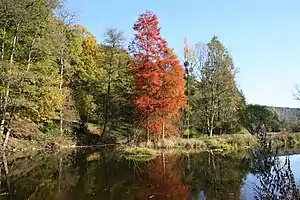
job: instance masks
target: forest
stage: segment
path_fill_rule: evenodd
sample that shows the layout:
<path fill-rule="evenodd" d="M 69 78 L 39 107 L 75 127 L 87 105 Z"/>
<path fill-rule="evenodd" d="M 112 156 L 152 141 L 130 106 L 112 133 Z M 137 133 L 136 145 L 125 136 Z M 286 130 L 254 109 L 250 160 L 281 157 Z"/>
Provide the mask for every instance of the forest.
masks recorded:
<path fill-rule="evenodd" d="M 141 13 L 133 24 L 134 33 L 131 39 L 125 38 L 122 31 L 112 27 L 106 31 L 103 41 L 97 41 L 96 37 L 84 26 L 76 23 L 76 15 L 68 11 L 60 0 L 0 0 L 0 44 L 1 48 L 0 73 L 0 133 L 3 137 L 2 143 L 3 149 L 13 144 L 9 138 L 25 138 L 31 142 L 36 139 L 52 137 L 56 141 L 66 138 L 80 137 L 74 133 L 75 128 L 81 131 L 81 138 L 87 137 L 92 132 L 98 142 L 107 142 L 112 135 L 119 134 L 133 141 L 156 141 L 171 137 L 196 138 L 202 135 L 244 134 L 255 133 L 258 127 L 265 126 L 269 132 L 299 132 L 299 119 L 292 121 L 280 120 L 277 111 L 264 106 L 248 104 L 241 88 L 237 87 L 236 76 L 237 72 L 231 55 L 218 37 L 213 35 L 209 42 L 190 45 L 186 42 L 184 47 L 184 58 L 179 58 L 160 32 L 163 27 L 155 13 L 148 11 Z"/>

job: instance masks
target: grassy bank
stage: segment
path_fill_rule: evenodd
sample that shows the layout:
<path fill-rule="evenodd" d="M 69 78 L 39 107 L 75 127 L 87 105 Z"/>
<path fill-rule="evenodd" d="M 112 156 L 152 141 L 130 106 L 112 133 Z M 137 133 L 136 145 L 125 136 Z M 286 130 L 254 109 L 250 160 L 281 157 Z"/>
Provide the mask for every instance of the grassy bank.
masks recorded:
<path fill-rule="evenodd" d="M 207 136 L 202 136 L 198 138 L 193 138 L 189 139 L 178 137 L 173 137 L 158 141 L 154 142 L 142 142 L 137 144 L 130 147 L 125 148 L 125 155 L 139 155 L 151 152 L 152 155 L 154 150 L 164 149 L 173 150 L 190 150 L 205 151 L 209 150 L 222 151 L 229 151 L 250 148 L 257 144 L 257 140 L 254 136 L 250 135 L 238 134 L 234 134 L 232 135 L 225 135 L 209 137 Z"/>
<path fill-rule="evenodd" d="M 202 136 L 198 138 L 184 139 L 186 138 L 175 137 L 169 138 L 155 142 L 142 142 L 126 148 L 124 153 L 127 155 L 133 155 L 145 154 L 141 152 L 150 151 L 155 151 L 157 152 L 162 149 L 178 151 L 188 151 L 192 150 L 199 151 L 206 151 L 210 150 L 219 151 L 234 151 L 246 149 L 255 147 L 258 143 L 257 137 L 249 134 L 233 134 L 231 135 L 223 135 L 210 137 L 206 136 Z M 271 142 L 273 149 L 277 148 L 284 149 L 289 148 L 296 149 L 300 148 L 300 133 L 284 133 L 272 133 L 268 134 L 267 139 Z"/>
<path fill-rule="evenodd" d="M 47 125 L 34 123 L 33 121 L 16 117 L 12 125 L 12 129 L 6 149 L 7 152 L 12 152 L 18 154 L 30 155 L 32 153 L 39 151 L 60 150 L 65 148 L 74 147 L 76 144 L 76 139 L 72 133 L 73 127 L 69 126 L 65 126 L 63 134 L 60 134 L 59 128 L 58 128 L 57 124 L 51 124 Z"/>
<path fill-rule="evenodd" d="M 300 148 L 300 133 L 270 133 L 272 134 L 268 134 L 268 138 L 269 138 L 273 147 L 280 148 L 286 148 L 291 147 L 296 148 Z"/>
<path fill-rule="evenodd" d="M 109 144 L 116 145 L 116 148 L 121 149 L 126 156 L 135 156 L 140 155 L 147 156 L 156 154 L 156 150 L 160 150 L 189 151 L 205 151 L 209 150 L 222 151 L 235 151 L 254 147 L 258 142 L 256 137 L 250 134 L 227 134 L 210 137 L 206 135 L 198 135 L 197 138 L 192 138 L 188 139 L 180 137 L 171 137 L 153 142 L 128 143 L 128 138 L 119 132 L 115 131 L 111 131 L 103 140 L 104 143 Z M 94 124 L 88 124 L 87 130 L 78 129 L 75 134 L 74 129 L 67 131 L 66 130 L 62 136 L 56 127 L 49 127 L 43 129 L 39 126 L 29 121 L 19 119 L 14 122 L 14 129 L 9 141 L 8 150 L 12 152 L 21 152 L 40 151 L 57 150 L 74 148 L 78 146 L 88 146 L 99 147 L 104 144 L 100 142 L 101 132 L 101 128 Z M 300 147 L 300 133 L 268 133 L 268 138 L 272 143 L 273 147 L 285 148 L 290 147 Z"/>
<path fill-rule="evenodd" d="M 232 135 L 223 135 L 210 137 L 206 136 L 204 136 L 197 138 L 185 139 L 187 138 L 176 137 L 168 138 L 164 140 L 159 141 L 155 143 L 150 142 L 146 143 L 140 143 L 139 146 L 144 146 L 152 148 L 165 148 L 169 149 L 174 148 L 197 149 L 209 150 L 214 149 L 222 149 L 229 150 L 241 148 L 247 148 L 252 146 L 256 144 L 257 141 L 256 141 L 255 137 L 251 135 L 234 134 Z"/>
<path fill-rule="evenodd" d="M 11 137 L 9 141 L 9 144 L 7 148 L 7 151 L 14 152 L 22 152 L 26 154 L 31 154 L 31 152 L 38 151 L 55 151 L 65 149 L 72 148 L 76 146 L 75 139 L 69 135 L 51 134 L 42 134 L 44 133 L 40 134 L 36 137 L 32 139 L 24 138 L 17 138 Z"/>

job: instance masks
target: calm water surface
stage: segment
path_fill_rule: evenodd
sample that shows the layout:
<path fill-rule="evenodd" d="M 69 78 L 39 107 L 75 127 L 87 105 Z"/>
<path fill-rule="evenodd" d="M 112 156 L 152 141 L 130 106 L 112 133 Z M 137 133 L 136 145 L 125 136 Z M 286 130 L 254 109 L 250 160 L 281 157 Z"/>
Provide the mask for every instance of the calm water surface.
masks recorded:
<path fill-rule="evenodd" d="M 223 154 L 209 152 L 188 154 L 171 154 L 163 153 L 154 158 L 134 160 L 121 156 L 112 150 L 91 152 L 79 151 L 66 156 L 54 155 L 42 156 L 17 160 L 4 162 L 2 159 L 0 200 L 4 199 L 23 200 L 28 199 L 37 200 L 74 200 L 78 199 L 125 200 L 143 200 L 149 199 L 162 200 L 166 199 L 183 200 L 189 199 L 198 200 L 215 200 L 222 199 L 226 200 L 245 199 L 298 199 L 300 176 L 300 155 L 283 156 L 261 149 L 250 152 Z"/>

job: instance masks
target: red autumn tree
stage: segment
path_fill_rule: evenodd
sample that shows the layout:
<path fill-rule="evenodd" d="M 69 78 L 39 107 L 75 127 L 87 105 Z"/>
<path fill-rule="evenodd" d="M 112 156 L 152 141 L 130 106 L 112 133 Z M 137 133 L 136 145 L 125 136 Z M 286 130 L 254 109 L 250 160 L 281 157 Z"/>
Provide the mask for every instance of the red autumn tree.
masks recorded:
<path fill-rule="evenodd" d="M 131 52 L 133 55 L 133 60 L 132 62 L 137 94 L 134 103 L 138 112 L 143 118 L 142 125 L 147 132 L 148 140 L 149 140 L 151 134 L 158 135 L 162 134 L 164 138 L 165 128 L 171 126 L 173 117 L 177 115 L 179 109 L 185 105 L 183 69 L 182 69 L 178 60 L 174 53 L 168 48 L 166 40 L 163 39 L 160 34 L 160 29 L 158 25 L 158 18 L 154 13 L 147 11 L 139 16 L 138 20 L 134 25 L 134 39 L 130 47 Z"/>
<path fill-rule="evenodd" d="M 161 117 L 162 131 L 162 136 L 164 139 L 166 129 L 168 135 L 175 133 L 171 130 L 176 130 L 173 123 L 174 117 L 179 116 L 179 109 L 185 107 L 187 102 L 186 97 L 184 93 L 185 89 L 184 72 L 183 68 L 182 68 L 178 59 L 174 52 L 170 49 L 168 49 L 165 56 L 165 63 L 162 64 L 164 71 L 163 79 L 163 83 L 158 94 L 160 98 L 160 103 L 161 103 L 159 112 Z"/>

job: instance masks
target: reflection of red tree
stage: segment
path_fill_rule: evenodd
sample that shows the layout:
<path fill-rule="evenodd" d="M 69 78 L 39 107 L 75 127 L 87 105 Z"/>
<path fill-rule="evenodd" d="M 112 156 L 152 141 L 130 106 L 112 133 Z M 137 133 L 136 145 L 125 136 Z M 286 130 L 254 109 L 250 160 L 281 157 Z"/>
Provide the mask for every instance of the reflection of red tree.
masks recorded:
<path fill-rule="evenodd" d="M 135 199 L 139 200 L 150 199 L 148 198 L 159 200 L 167 199 L 184 200 L 189 199 L 189 190 L 188 186 L 183 183 L 181 179 L 182 165 L 178 156 L 172 155 L 164 155 L 156 157 L 154 160 L 150 161 L 142 174 L 142 179 L 143 181 L 141 187 L 139 187 L 135 196 Z"/>

